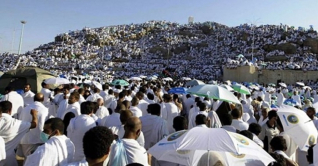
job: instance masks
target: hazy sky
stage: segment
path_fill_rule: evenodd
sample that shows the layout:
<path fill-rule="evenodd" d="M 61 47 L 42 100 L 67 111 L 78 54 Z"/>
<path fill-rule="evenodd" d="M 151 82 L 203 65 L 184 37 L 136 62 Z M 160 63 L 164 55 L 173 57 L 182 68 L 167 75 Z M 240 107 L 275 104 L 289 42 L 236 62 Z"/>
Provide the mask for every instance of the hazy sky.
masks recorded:
<path fill-rule="evenodd" d="M 193 16 L 195 22 L 213 21 L 230 26 L 237 26 L 244 23 L 271 24 L 277 25 L 281 23 L 297 27 L 300 26 L 308 28 L 312 24 L 316 30 L 318 26 L 318 0 L 0 0 L 0 52 L 11 52 L 13 42 L 13 51 L 17 53 L 21 29 L 21 20 L 27 21 L 26 26 L 25 24 L 22 52 L 34 49 L 40 45 L 53 41 L 56 35 L 71 30 L 81 29 L 86 26 L 92 28 L 113 25 L 145 22 L 151 20 L 164 20 L 181 23 L 186 23 L 189 16 Z"/>

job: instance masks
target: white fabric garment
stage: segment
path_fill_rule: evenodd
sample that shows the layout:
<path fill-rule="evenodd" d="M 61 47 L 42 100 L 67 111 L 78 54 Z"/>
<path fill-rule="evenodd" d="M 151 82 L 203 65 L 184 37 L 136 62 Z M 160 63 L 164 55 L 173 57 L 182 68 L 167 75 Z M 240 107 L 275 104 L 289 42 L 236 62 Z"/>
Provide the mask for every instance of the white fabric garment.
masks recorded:
<path fill-rule="evenodd" d="M 84 97 L 83 97 L 81 94 L 78 102 L 80 103 L 80 104 L 86 101 Z"/>
<path fill-rule="evenodd" d="M 135 106 L 131 106 L 130 109 L 130 110 L 132 113 L 134 117 L 138 117 L 138 118 L 142 116 L 142 112 L 139 108 Z"/>
<path fill-rule="evenodd" d="M 125 148 L 128 162 L 128 164 L 133 163 L 139 163 L 145 166 L 149 165 L 148 164 L 148 160 L 147 151 L 143 147 L 139 145 L 137 141 L 132 139 L 127 139 L 123 138 L 122 141 Z M 112 165 L 114 157 L 116 153 L 116 144 L 113 144 L 111 147 L 111 151 L 109 157 L 109 164 Z"/>
<path fill-rule="evenodd" d="M 90 129 L 96 126 L 95 120 L 90 116 L 85 114 L 81 114 L 83 115 L 79 115 L 78 117 L 72 118 L 67 129 L 67 132 L 68 136 L 74 144 L 75 148 L 74 158 L 73 162 L 81 161 L 85 156 L 84 155 L 83 148 L 83 144 L 82 140 L 85 133 Z"/>
<path fill-rule="evenodd" d="M 30 106 L 25 107 L 23 111 L 21 112 L 19 120 L 20 119 L 21 121 L 30 122 L 32 119 L 32 117 L 29 110 L 34 109 L 38 111 L 37 118 L 38 116 L 38 123 L 37 127 L 31 130 L 27 133 L 24 136 L 21 140 L 20 144 L 40 144 L 45 143 L 40 139 L 40 135 L 43 130 L 45 121 L 48 119 L 48 108 L 45 107 L 41 102 L 35 101 L 34 103 L 29 105 Z"/>
<path fill-rule="evenodd" d="M 117 135 L 119 139 L 122 139 L 125 133 L 124 126 L 125 125 L 122 125 L 118 126 L 114 126 L 109 128 L 112 130 L 113 134 Z M 139 136 L 136 140 L 139 144 L 140 146 L 144 147 L 145 144 L 144 135 L 142 131 L 141 132 Z"/>
<path fill-rule="evenodd" d="M 57 115 L 55 116 L 62 119 L 63 116 L 65 111 L 66 111 L 68 104 L 68 99 L 65 99 L 61 101 L 59 105 L 57 111 Z"/>
<path fill-rule="evenodd" d="M 259 125 L 262 126 L 268 121 L 268 118 L 264 119 L 264 118 L 261 114 L 261 116 L 258 122 Z"/>
<path fill-rule="evenodd" d="M 253 136 L 253 141 L 263 148 L 264 146 L 264 145 L 263 141 L 258 138 L 258 136 L 253 133 L 252 132 Z"/>
<path fill-rule="evenodd" d="M 107 108 L 104 106 L 99 106 L 99 108 L 95 114 L 98 118 L 102 119 L 107 116 L 109 116 L 109 112 Z"/>
<path fill-rule="evenodd" d="M 221 128 L 222 126 L 222 124 L 216 112 L 215 111 L 211 111 L 208 113 L 208 117 L 210 120 L 210 127 L 213 128 Z"/>
<path fill-rule="evenodd" d="M 302 106 L 301 101 L 300 95 L 292 95 L 292 99 L 297 103 L 295 104 L 301 107 Z"/>
<path fill-rule="evenodd" d="M 188 119 L 190 119 L 188 123 L 188 129 L 190 129 L 194 127 L 195 126 L 197 125 L 192 121 L 193 117 L 194 116 L 198 114 L 199 110 L 200 109 L 196 106 L 194 106 L 194 107 L 190 109 L 189 115 Z"/>
<path fill-rule="evenodd" d="M 282 93 L 278 93 L 277 96 L 277 106 L 280 106 L 278 107 L 282 106 L 285 99 L 283 94 Z"/>
<path fill-rule="evenodd" d="M 149 103 L 147 102 L 143 99 L 141 100 L 139 100 L 138 108 L 142 111 L 142 115 L 144 116 L 144 115 L 148 114 L 147 110 Z"/>
<path fill-rule="evenodd" d="M 254 115 L 254 113 L 253 106 L 249 105 L 246 103 L 247 104 L 242 104 L 243 108 L 243 112 L 248 114 L 249 115 L 249 119 L 247 121 L 248 124 L 255 123 L 257 123 L 257 121 Z"/>
<path fill-rule="evenodd" d="M 24 107 L 24 102 L 22 96 L 15 91 L 12 91 L 7 94 L 2 97 L 1 101 L 10 101 L 12 104 L 12 110 L 11 115 L 16 118 L 18 118 L 20 114 Z"/>
<path fill-rule="evenodd" d="M 21 95 L 24 101 L 24 107 L 25 107 L 34 102 L 34 98 L 35 94 L 30 90 L 26 92 L 25 92 L 22 94 Z"/>
<path fill-rule="evenodd" d="M 283 137 L 286 141 L 287 150 L 285 152 L 286 155 L 292 160 L 296 162 L 296 153 L 298 146 L 289 135 L 284 132 L 282 132 L 278 135 L 282 136 L 283 136 Z"/>
<path fill-rule="evenodd" d="M 48 89 L 44 88 L 42 88 L 41 91 L 42 95 L 43 93 L 44 99 L 43 104 L 47 107 L 49 105 L 52 92 Z"/>
<path fill-rule="evenodd" d="M 101 98 L 102 99 L 104 98 L 97 93 L 93 93 L 95 94 L 92 94 L 86 98 L 86 101 L 96 102 L 97 100 L 97 99 Z"/>
<path fill-rule="evenodd" d="M 104 126 L 109 128 L 114 126 L 118 126 L 121 125 L 120 116 L 120 114 L 115 112 L 114 113 L 110 115 L 105 117 L 101 120 L 101 124 L 98 126 Z"/>
<path fill-rule="evenodd" d="M 74 145 L 71 140 L 64 135 L 60 135 L 62 136 L 54 136 L 49 139 L 44 145 L 38 147 L 36 151 L 27 158 L 24 166 L 63 166 L 67 165 L 72 162 L 74 155 L 75 148 Z"/>
<path fill-rule="evenodd" d="M 235 127 L 236 129 L 240 131 L 247 130 L 249 126 L 248 123 L 245 122 L 241 120 L 235 119 L 233 119 L 232 122 L 231 126 Z"/>
<path fill-rule="evenodd" d="M 194 103 L 194 99 L 190 97 L 188 98 L 184 101 L 184 106 L 183 107 L 185 112 L 184 113 L 186 116 L 189 115 L 189 110 L 190 112 L 191 107 Z"/>
<path fill-rule="evenodd" d="M 111 103 L 112 103 L 113 100 L 115 100 L 115 96 L 113 95 L 108 95 L 103 98 L 104 100 L 104 106 L 107 108 L 109 108 Z"/>
<path fill-rule="evenodd" d="M 0 117 L 0 137 L 4 138 L 5 144 L 6 154 L 7 158 L 6 158 L 4 166 L 18 166 L 15 156 L 15 152 L 14 150 L 17 146 L 24 135 L 29 131 L 31 124 L 30 122 L 25 122 L 12 118 L 9 114 L 3 113 L 2 112 L 2 117 Z"/>
<path fill-rule="evenodd" d="M 2 137 L 0 135 L 0 165 L 4 165 L 4 161 L 6 158 L 6 156 L 5 143 Z"/>
<path fill-rule="evenodd" d="M 229 125 L 225 125 L 220 128 L 222 128 L 227 131 L 236 133 L 237 132 L 235 127 Z"/>
<path fill-rule="evenodd" d="M 160 117 L 155 115 L 147 114 L 147 115 L 140 117 L 140 119 L 142 123 L 142 130 L 144 135 L 145 141 L 145 148 L 148 149 L 159 141 L 163 138 L 169 134 L 167 123 L 164 119 Z"/>
<path fill-rule="evenodd" d="M 173 103 L 169 102 L 170 103 L 163 103 L 161 107 L 161 110 L 162 118 L 166 120 L 167 121 L 167 125 L 169 133 L 170 134 L 176 131 L 175 130 L 173 127 L 173 119 L 180 114 L 179 113 L 177 106 Z"/>
<path fill-rule="evenodd" d="M 71 112 L 75 114 L 75 116 L 77 116 L 81 115 L 80 104 L 79 102 L 76 102 L 72 104 L 68 104 L 66 109 L 63 114 L 62 113 L 61 119 L 64 119 L 65 115 L 69 112 Z"/>
<path fill-rule="evenodd" d="M 222 101 L 216 100 L 218 101 L 214 101 L 212 107 L 212 111 L 216 111 L 223 102 L 224 101 Z"/>

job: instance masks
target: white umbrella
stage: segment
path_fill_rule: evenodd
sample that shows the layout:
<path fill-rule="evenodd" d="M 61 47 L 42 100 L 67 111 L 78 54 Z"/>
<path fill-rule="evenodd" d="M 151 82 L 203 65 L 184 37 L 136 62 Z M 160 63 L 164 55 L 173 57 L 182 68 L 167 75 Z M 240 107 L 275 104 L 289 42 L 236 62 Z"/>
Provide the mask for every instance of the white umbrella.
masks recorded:
<path fill-rule="evenodd" d="M 297 85 L 301 86 L 305 86 L 306 85 L 302 82 L 296 82 Z"/>
<path fill-rule="evenodd" d="M 100 90 L 104 90 L 102 88 L 102 86 L 99 82 L 95 81 L 93 81 L 90 83 Z"/>
<path fill-rule="evenodd" d="M 259 90 L 261 89 L 259 87 L 255 85 L 253 85 L 249 86 L 250 89 L 254 89 L 258 91 Z"/>
<path fill-rule="evenodd" d="M 186 83 L 185 86 L 193 86 L 205 84 L 205 83 L 199 80 L 193 79 L 195 80 L 192 80 Z"/>
<path fill-rule="evenodd" d="M 132 77 L 128 79 L 131 80 L 136 81 L 140 81 L 143 80 L 139 77 Z"/>
<path fill-rule="evenodd" d="M 190 81 L 192 79 L 188 77 L 182 77 L 181 79 L 183 80 Z"/>
<path fill-rule="evenodd" d="M 279 83 L 280 86 L 287 88 L 287 85 L 284 83 Z"/>
<path fill-rule="evenodd" d="M 234 90 L 231 86 L 224 84 L 223 85 L 219 85 L 222 87 L 230 91 L 234 91 Z"/>
<path fill-rule="evenodd" d="M 318 145 L 315 145 L 313 149 L 313 156 L 317 156 L 318 154 Z M 318 157 L 313 157 L 313 162 L 314 166 L 318 166 Z"/>
<path fill-rule="evenodd" d="M 277 113 L 282 123 L 284 130 L 284 132 L 290 136 L 295 142 L 299 147 L 301 150 L 306 151 L 310 145 L 316 144 L 318 134 L 314 124 L 304 111 L 297 109 L 294 107 L 286 105 L 281 105 L 283 106 L 279 107 Z"/>
<path fill-rule="evenodd" d="M 229 102 L 240 104 L 240 102 L 234 94 L 222 87 L 215 85 L 203 84 L 205 85 L 198 85 L 191 88 L 187 91 L 188 93 L 193 94 L 200 96 L 202 96 L 219 100 Z"/>
<path fill-rule="evenodd" d="M 183 134 L 187 132 L 186 130 L 182 130 L 171 134 L 160 141 L 149 149 L 148 152 L 158 160 L 159 160 L 178 163 L 182 165 L 193 166 L 191 165 L 196 165 L 200 158 L 205 152 L 206 151 L 181 151 L 183 150 L 177 151 L 178 147 L 176 141 L 180 141 L 183 137 L 181 137 L 185 135 Z M 183 160 L 179 160 L 177 159 L 182 159 Z"/>
<path fill-rule="evenodd" d="M 48 84 L 60 84 L 58 85 L 63 84 L 68 84 L 71 82 L 69 80 L 64 78 L 57 77 L 55 78 L 50 78 L 45 80 L 45 83 Z"/>
<path fill-rule="evenodd" d="M 301 88 L 305 89 L 309 88 L 307 89 L 312 90 L 312 88 L 308 86 L 305 86 Z"/>
<path fill-rule="evenodd" d="M 234 133 L 228 132 L 221 128 L 208 128 L 196 127 L 188 131 L 183 130 L 172 134 L 165 138 L 160 141 L 147 151 L 154 156 L 158 160 L 167 161 L 189 166 L 197 165 L 198 162 L 204 153 L 211 151 L 216 152 L 222 156 L 226 161 L 227 165 L 248 166 L 263 165 L 267 165 L 275 160 L 259 146 L 251 140 L 241 135 Z"/>
<path fill-rule="evenodd" d="M 173 79 L 169 77 L 165 77 L 167 78 L 163 78 L 162 80 L 167 81 L 173 81 Z"/>
<path fill-rule="evenodd" d="M 212 84 L 216 85 L 217 83 L 217 81 L 212 80 L 208 82 L 208 84 Z"/>
<path fill-rule="evenodd" d="M 249 95 L 250 94 L 250 90 L 248 88 L 241 84 L 234 84 L 236 85 L 232 85 L 232 87 L 234 90 L 234 91 L 244 94 L 248 94 Z"/>
<path fill-rule="evenodd" d="M 140 75 L 139 77 L 144 79 L 145 78 L 148 76 Z"/>

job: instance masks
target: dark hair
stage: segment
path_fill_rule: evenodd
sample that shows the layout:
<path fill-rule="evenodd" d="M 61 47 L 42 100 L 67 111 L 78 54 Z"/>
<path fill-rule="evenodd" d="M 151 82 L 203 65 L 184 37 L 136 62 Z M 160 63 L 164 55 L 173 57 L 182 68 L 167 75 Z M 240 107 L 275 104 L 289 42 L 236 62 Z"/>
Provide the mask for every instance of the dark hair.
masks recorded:
<path fill-rule="evenodd" d="M 286 151 L 287 149 L 286 140 L 281 136 L 275 136 L 270 142 L 270 144 L 274 151 L 275 150 L 279 150 Z"/>
<path fill-rule="evenodd" d="M 0 108 L 2 113 L 9 113 L 10 110 L 12 110 L 12 103 L 9 101 L 3 101 L 1 102 L 0 103 Z"/>
<path fill-rule="evenodd" d="M 232 121 L 233 117 L 229 114 L 225 113 L 227 114 L 222 115 L 224 116 L 223 122 L 222 120 L 223 124 L 221 125 L 231 125 L 232 123 Z"/>
<path fill-rule="evenodd" d="M 94 103 L 90 101 L 85 101 L 87 102 L 82 102 L 80 108 L 81 106 L 81 114 L 89 114 L 93 112 L 95 107 Z"/>
<path fill-rule="evenodd" d="M 152 93 L 148 93 L 147 96 L 148 99 L 150 100 L 154 100 L 154 95 Z"/>
<path fill-rule="evenodd" d="M 120 99 L 125 97 L 125 94 L 122 92 L 120 92 L 118 96 L 119 100 Z"/>
<path fill-rule="evenodd" d="M 316 115 L 316 109 L 313 107 L 308 107 L 307 110 L 308 112 L 308 109 L 312 110 Z"/>
<path fill-rule="evenodd" d="M 252 132 L 253 133 L 258 136 L 260 133 L 262 129 L 260 125 L 256 123 L 251 123 L 249 126 L 248 131 Z"/>
<path fill-rule="evenodd" d="M 75 117 L 75 114 L 73 112 L 70 112 L 66 113 L 63 120 L 64 126 L 65 127 L 64 130 L 64 134 L 67 135 L 67 128 L 69 125 L 71 119 Z"/>
<path fill-rule="evenodd" d="M 10 92 L 14 90 L 13 87 L 9 86 L 8 85 L 5 89 L 6 92 Z"/>
<path fill-rule="evenodd" d="M 277 124 L 277 126 L 282 127 L 280 128 L 284 129 L 282 124 L 280 118 L 277 118 L 277 122 L 276 120 Z"/>
<path fill-rule="evenodd" d="M 268 112 L 268 118 L 269 120 L 273 118 L 274 117 L 278 117 L 277 112 L 274 110 L 272 110 Z"/>
<path fill-rule="evenodd" d="M 160 115 L 161 111 L 161 106 L 159 104 L 155 103 L 153 104 L 149 104 L 147 110 L 147 112 L 152 114 L 155 115 Z"/>
<path fill-rule="evenodd" d="M 109 154 L 110 150 L 110 147 L 114 139 L 114 136 L 111 130 L 106 127 L 102 126 L 97 126 L 92 128 L 86 132 L 83 138 L 83 150 L 86 158 L 94 160 L 94 159 L 98 159 L 103 157 L 105 155 Z"/>
<path fill-rule="evenodd" d="M 307 151 L 307 156 L 306 156 L 308 161 L 310 164 L 313 163 L 313 159 L 314 155 L 313 148 L 315 145 L 313 145 L 309 147 Z"/>
<path fill-rule="evenodd" d="M 62 120 L 63 119 L 57 118 L 52 118 L 47 120 L 46 120 L 44 124 L 46 125 L 50 125 L 50 127 L 52 131 L 56 130 L 60 131 L 61 134 L 64 134 L 64 127 L 65 129 L 64 124 Z"/>
<path fill-rule="evenodd" d="M 239 110 L 235 108 L 235 110 L 234 108 L 231 112 L 232 117 L 235 119 L 240 118 L 242 116 L 240 110 Z"/>
<path fill-rule="evenodd" d="M 48 85 L 43 81 L 41 84 L 42 88 L 44 88 L 44 86 Z"/>
<path fill-rule="evenodd" d="M 243 130 L 238 133 L 250 139 L 251 140 L 253 140 L 253 136 L 252 132 L 251 132 L 247 130 Z"/>
<path fill-rule="evenodd" d="M 126 165 L 127 166 L 145 166 L 139 163 L 131 163 Z"/>
<path fill-rule="evenodd" d="M 108 94 L 113 94 L 114 93 L 112 89 L 109 89 L 108 92 Z"/>
<path fill-rule="evenodd" d="M 205 111 L 206 107 L 206 104 L 202 102 L 203 103 L 200 103 L 199 107 L 200 111 Z"/>
<path fill-rule="evenodd" d="M 286 160 L 284 156 L 280 154 L 276 153 L 269 153 L 276 161 L 275 162 L 271 162 L 271 163 L 267 165 L 269 166 L 286 166 Z"/>
<path fill-rule="evenodd" d="M 181 116 L 176 116 L 173 120 L 173 127 L 176 131 L 185 130 L 187 126 L 188 122 L 187 124 L 187 119 L 185 117 Z"/>
<path fill-rule="evenodd" d="M 139 104 L 139 99 L 137 97 L 133 97 L 131 101 L 132 106 L 135 106 Z"/>
<path fill-rule="evenodd" d="M 201 114 L 198 114 L 195 119 L 195 121 L 196 125 L 200 125 L 205 124 L 207 123 L 207 119 L 205 115 Z"/>

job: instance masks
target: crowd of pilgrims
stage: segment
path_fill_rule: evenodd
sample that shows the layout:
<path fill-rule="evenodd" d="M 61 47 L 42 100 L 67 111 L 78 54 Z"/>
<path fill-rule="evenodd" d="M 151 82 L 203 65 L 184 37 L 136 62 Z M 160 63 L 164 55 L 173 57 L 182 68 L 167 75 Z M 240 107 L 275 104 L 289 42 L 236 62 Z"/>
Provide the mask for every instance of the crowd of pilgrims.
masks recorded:
<path fill-rule="evenodd" d="M 318 102 L 317 91 L 295 87 L 281 88 L 269 91 L 267 86 L 258 90 L 254 89 L 250 96 L 234 92 L 235 96 L 241 101 L 240 105 L 188 94 L 168 94 L 169 88 L 182 86 L 182 82 L 173 82 L 169 84 L 164 84 L 159 81 L 129 81 L 130 85 L 126 86 L 104 84 L 101 89 L 93 85 L 83 84 L 79 87 L 73 83 L 61 86 L 51 91 L 48 85 L 43 82 L 41 93 L 32 93 L 30 84 L 25 84 L 24 93 L 19 94 L 8 86 L 0 104 L 0 166 L 18 166 L 16 156 L 24 157 L 24 166 L 44 165 L 48 166 L 52 165 L 91 166 L 107 164 L 114 166 L 119 165 L 122 158 L 118 157 L 117 152 L 120 145 L 124 147 L 128 165 L 177 166 L 178 161 L 174 163 L 159 160 L 147 154 L 147 150 L 169 134 L 182 130 L 189 130 L 196 127 L 215 128 L 222 128 L 230 132 L 240 133 L 255 142 L 274 157 L 277 161 L 271 165 L 308 165 L 313 163 L 313 150 L 311 146 L 307 152 L 300 151 L 294 141 L 286 134 L 275 110 L 271 110 L 271 104 L 275 102 L 277 106 L 282 105 L 286 98 L 293 98 L 296 102 L 295 107 L 304 110 L 318 129 L 318 121 L 315 108 L 312 107 L 312 103 Z M 223 158 L 213 158 L 214 162 L 219 160 L 222 165 L 226 165 Z M 288 88 L 294 92 L 293 96 L 288 96 Z M 305 100 L 301 100 L 299 96 L 305 96 Z M 271 98 L 276 95 L 276 99 Z"/>
<path fill-rule="evenodd" d="M 57 72 L 71 71 L 72 67 L 79 69 L 86 73 L 90 71 L 110 71 L 115 69 L 115 75 L 119 77 L 130 77 L 137 74 L 143 74 L 148 75 L 154 72 L 160 72 L 166 68 L 171 68 L 174 75 L 182 77 L 188 77 L 203 80 L 214 80 L 220 78 L 223 67 L 235 68 L 242 65 L 255 65 L 263 68 L 275 70 L 295 69 L 310 70 L 317 70 L 317 65 L 316 55 L 310 50 L 314 49 L 304 43 L 309 39 L 313 39 L 317 37 L 317 32 L 311 27 L 307 29 L 303 27 L 296 28 L 288 25 L 260 25 L 260 26 L 245 24 L 235 27 L 229 27 L 214 22 L 210 22 L 187 24 L 180 24 L 172 22 L 162 21 L 149 21 L 141 24 L 131 24 L 111 26 L 96 28 L 85 28 L 57 35 L 55 41 L 42 45 L 37 48 L 22 55 L 18 55 L 13 53 L 6 53 L 0 54 L 2 61 L 0 71 L 5 71 L 16 68 L 18 66 L 38 66 L 44 69 Z M 286 44 L 292 44 L 295 49 L 295 53 L 286 53 L 278 48 L 271 51 L 264 49 L 269 45 L 274 46 Z M 273 56 L 282 56 L 286 58 L 286 61 L 270 62 L 265 62 L 264 57 L 271 57 Z M 240 54 L 244 55 L 244 58 L 236 58 Z M 119 62 L 115 59 L 127 60 L 124 62 Z"/>

